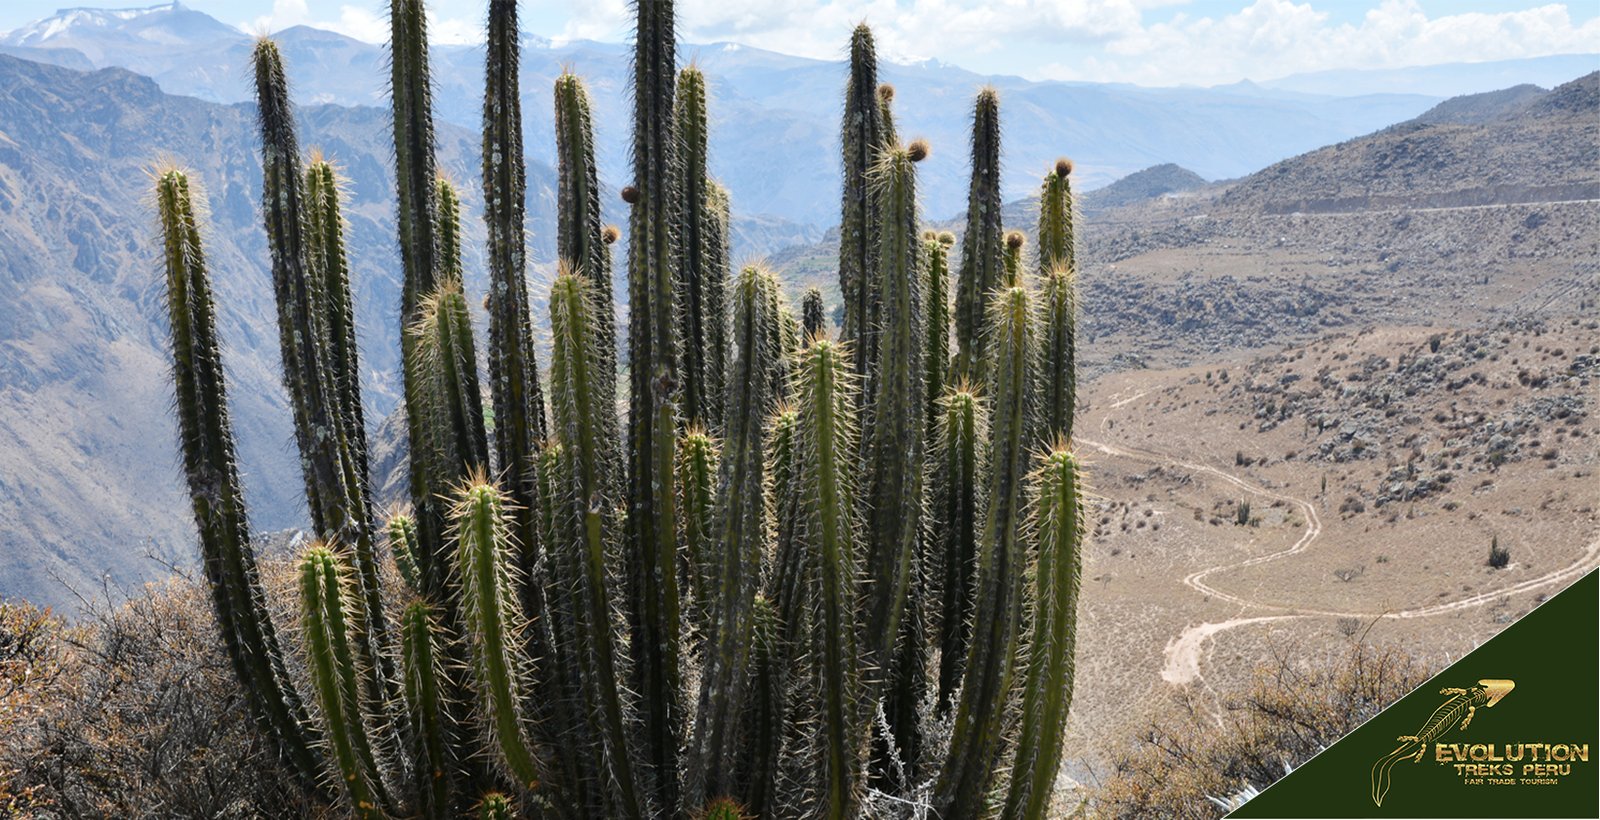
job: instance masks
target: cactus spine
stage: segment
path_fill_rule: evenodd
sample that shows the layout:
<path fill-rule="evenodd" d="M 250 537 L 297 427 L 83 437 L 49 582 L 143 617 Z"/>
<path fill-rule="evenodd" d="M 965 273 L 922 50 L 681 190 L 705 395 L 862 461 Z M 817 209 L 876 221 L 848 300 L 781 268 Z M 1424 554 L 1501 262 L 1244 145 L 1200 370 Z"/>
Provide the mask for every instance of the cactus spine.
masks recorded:
<path fill-rule="evenodd" d="M 719 200 L 707 172 L 707 94 L 704 74 L 692 64 L 678 74 L 675 117 L 677 159 L 680 165 L 675 235 L 679 255 L 674 272 L 678 296 L 678 337 L 680 342 L 681 414 L 690 423 L 699 422 L 714 430 L 720 429 L 725 352 L 728 342 L 724 308 L 726 280 L 725 191 Z"/>
<path fill-rule="evenodd" d="M 1062 157 L 1044 178 L 1041 193 L 1039 231 L 1039 271 L 1043 276 L 1062 266 L 1075 271 L 1075 242 L 1073 220 L 1073 203 L 1069 177 L 1073 169 L 1073 162 Z"/>
<path fill-rule="evenodd" d="M 993 88 L 984 88 L 975 101 L 971 142 L 971 172 L 965 233 L 963 237 L 955 313 L 958 349 L 951 376 L 978 384 L 984 384 L 987 359 L 986 346 L 989 335 L 986 325 L 989 302 L 994 291 L 1001 286 L 1003 275 L 1003 240 L 1001 220 L 1000 165 L 1000 135 L 998 94 Z"/>
<path fill-rule="evenodd" d="M 672 190 L 677 164 L 674 106 L 675 38 L 672 0 L 638 0 L 634 65 L 634 203 L 631 207 L 629 261 L 630 319 L 629 347 L 630 375 L 627 566 L 629 575 L 629 614 L 634 652 L 634 691 L 652 693 L 644 703 L 639 736 L 644 790 L 660 812 L 675 813 L 679 805 L 676 773 L 684 723 L 683 685 L 678 638 L 681 620 L 677 573 L 677 534 L 674 479 L 679 381 L 674 266 L 678 259 L 674 234 L 680 203 Z"/>
<path fill-rule="evenodd" d="M 512 803 L 506 796 L 498 793 L 491 793 L 484 798 L 479 807 L 479 820 L 511 820 L 514 816 Z"/>
<path fill-rule="evenodd" d="M 841 219 L 839 275 L 844 302 L 844 323 L 840 339 L 852 343 L 854 373 L 864 376 L 874 360 L 873 332 L 877 299 L 874 293 L 874 215 L 868 175 L 884 142 L 882 115 L 877 95 L 877 67 L 872 31 L 863 23 L 853 31 L 850 52 L 850 69 L 842 127 L 842 143 L 844 176 Z"/>
<path fill-rule="evenodd" d="M 1026 556 L 1021 529 L 1026 453 L 1033 424 L 1031 380 L 1036 347 L 1033 296 L 1024 286 L 999 291 L 992 303 L 993 344 L 990 389 L 993 399 L 986 517 L 979 546 L 973 613 L 974 632 L 969 643 L 963 683 L 951 738 L 951 751 L 935 787 L 934 810 L 944 817 L 980 817 L 995 775 L 1004 737 L 1004 714 L 1016 673 Z"/>
<path fill-rule="evenodd" d="M 259 576 L 242 494 L 216 328 L 215 308 L 199 228 L 199 219 L 186 173 L 169 169 L 157 181 L 157 208 L 163 234 L 167 309 L 170 327 L 177 414 L 183 459 L 205 571 L 229 659 L 244 691 L 250 712 L 305 784 L 315 787 L 321 771 L 314 748 L 318 742 L 297 692 L 287 674 Z"/>
<path fill-rule="evenodd" d="M 1081 573 L 1081 544 L 1084 527 L 1081 481 L 1077 463 L 1065 439 L 1058 439 L 1053 449 L 1043 456 L 1034 477 L 1033 523 L 1038 551 L 1034 596 L 1033 629 L 1028 652 L 1027 671 L 1023 688 L 1021 730 L 1003 816 L 1023 820 L 1045 817 L 1060 762 L 1066 719 L 1071 700 L 1075 669 L 1076 614 Z"/>

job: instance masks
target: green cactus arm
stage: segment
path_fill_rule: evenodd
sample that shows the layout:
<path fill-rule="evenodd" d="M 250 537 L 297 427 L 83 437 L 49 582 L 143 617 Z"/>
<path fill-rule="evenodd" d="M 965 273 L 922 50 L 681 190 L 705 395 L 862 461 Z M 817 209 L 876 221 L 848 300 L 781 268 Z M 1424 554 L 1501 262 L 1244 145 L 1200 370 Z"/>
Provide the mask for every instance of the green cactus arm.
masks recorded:
<path fill-rule="evenodd" d="M 986 420 L 983 403 L 973 391 L 959 385 L 941 396 L 937 446 L 933 461 L 932 515 L 934 544 L 931 577 L 938 579 L 938 617 L 935 629 L 941 657 L 938 679 L 937 707 L 940 714 L 947 714 L 961 682 L 971 631 L 971 617 L 978 536 L 983 511 L 980 474 L 985 455 L 981 442 L 986 441 Z"/>
<path fill-rule="evenodd" d="M 632 689 L 641 697 L 640 727 L 636 733 L 642 763 L 639 774 L 649 800 L 659 811 L 674 812 L 679 805 L 677 774 L 686 711 L 680 653 L 681 616 L 677 577 L 677 518 L 674 468 L 680 383 L 674 267 L 678 258 L 674 233 L 680 203 L 673 190 L 678 166 L 675 139 L 675 55 L 674 8 L 673 0 L 637 0 L 633 88 L 634 110 L 634 182 L 629 234 L 630 378 L 627 544 L 628 605 L 633 663 Z"/>
<path fill-rule="evenodd" d="M 825 323 L 825 315 L 823 298 L 820 289 L 812 287 L 807 289 L 802 299 L 802 317 L 804 338 L 809 339 L 815 336 L 823 330 Z"/>
<path fill-rule="evenodd" d="M 483 128 L 482 172 L 490 281 L 488 297 L 489 323 L 488 371 L 494 419 L 494 458 L 510 501 L 510 525 L 517 551 L 519 606 L 526 617 L 540 621 L 547 619 L 544 585 L 537 575 L 543 546 L 537 521 L 540 505 L 536 472 L 537 450 L 546 437 L 546 419 L 529 300 L 524 236 L 526 184 L 519 85 L 520 39 L 516 0 L 491 0 L 488 11 Z M 539 671 L 525 693 L 539 742 L 559 757 L 566 751 L 543 728 L 554 725 L 552 711 L 558 699 L 553 676 Z M 524 651 L 529 658 L 550 658 L 553 652 L 543 626 L 524 630 Z"/>
<path fill-rule="evenodd" d="M 895 94 L 895 87 L 888 83 L 880 83 L 876 90 L 880 121 L 880 150 L 886 150 L 892 148 L 900 142 L 893 116 L 893 102 Z"/>
<path fill-rule="evenodd" d="M 716 598 L 716 556 L 714 552 L 713 519 L 716 491 L 717 443 L 700 427 L 690 427 L 680 439 L 677 467 L 685 562 L 690 570 L 688 584 L 692 601 L 692 629 L 701 635 L 705 634 L 711 609 Z"/>
<path fill-rule="evenodd" d="M 770 272 L 754 266 L 743 269 L 734 287 L 734 352 L 727 394 L 726 434 L 717 487 L 714 537 L 708 542 L 716 548 L 701 575 L 709 619 L 696 719 L 691 737 L 685 789 L 686 801 L 697 802 L 732 793 L 738 788 L 735 777 L 742 748 L 738 731 L 745 693 L 753 602 L 759 583 L 760 563 L 766 552 L 767 516 L 764 452 L 767 420 L 777 401 L 773 382 L 780 352 L 772 343 L 770 326 L 775 320 L 769 293 L 778 287 Z"/>
<path fill-rule="evenodd" d="M 532 791 L 541 783 L 540 764 L 521 723 L 518 708 L 527 685 L 529 663 L 516 636 L 525 626 L 516 614 L 517 601 L 511 559 L 515 547 L 508 526 L 504 494 L 480 476 L 459 492 L 453 512 L 457 570 L 461 583 L 466 636 L 473 656 L 471 669 L 493 743 L 506 772 L 520 787 Z"/>
<path fill-rule="evenodd" d="M 711 357 L 718 343 L 726 344 L 726 338 L 717 338 L 720 318 L 712 308 L 711 290 L 724 273 L 714 270 L 711 247 L 716 223 L 707 168 L 707 94 L 705 76 L 693 64 L 679 72 L 675 97 L 674 132 L 678 168 L 674 236 L 678 257 L 674 268 L 679 346 L 680 409 L 685 421 L 717 430 L 721 421 L 713 413 L 713 397 L 721 385 L 714 384 Z"/>
<path fill-rule="evenodd" d="M 822 793 L 821 815 L 832 820 L 854 817 L 859 801 L 865 734 L 859 669 L 862 663 L 856 613 L 859 590 L 857 554 L 859 535 L 851 474 L 856 464 L 852 377 L 846 357 L 849 351 L 832 342 L 818 339 L 806 350 L 798 369 L 796 390 L 798 407 L 797 464 L 802 507 L 800 528 L 816 563 L 814 600 L 819 614 L 813 627 L 821 711 L 819 787 Z"/>
<path fill-rule="evenodd" d="M 414 518 L 401 512 L 390 516 L 386 527 L 390 547 L 398 570 L 407 587 L 419 595 L 424 587 L 417 559 L 417 539 Z"/>
<path fill-rule="evenodd" d="M 840 339 L 852 343 L 854 355 L 853 370 L 863 377 L 875 358 L 872 334 L 876 300 L 873 290 L 875 216 L 870 193 L 869 172 L 884 141 L 882 114 L 876 95 L 878 85 L 876 53 L 871 31 L 863 22 L 853 31 L 850 52 L 850 67 L 841 132 L 844 174 L 842 195 L 839 272 L 841 292 L 844 300 L 844 320 Z"/>
<path fill-rule="evenodd" d="M 327 313 L 331 350 L 341 407 L 347 419 L 347 434 L 355 455 L 355 472 L 362 477 L 361 486 L 365 497 L 369 470 L 365 415 L 361 399 L 360 369 L 350 275 L 345 244 L 345 224 L 341 207 L 342 183 L 332 162 L 318 157 L 306 169 L 306 194 L 312 265 L 327 297 Z"/>
<path fill-rule="evenodd" d="M 936 440 L 939 415 L 938 401 L 944 396 L 947 383 L 950 354 L 950 318 L 948 246 L 940 235 L 924 236 L 923 248 L 926 261 L 925 294 L 926 311 L 925 344 L 923 355 L 924 379 L 924 408 L 926 412 L 925 436 L 926 448 L 931 451 Z"/>
<path fill-rule="evenodd" d="M 1062 267 L 1075 272 L 1075 243 L 1073 219 L 1073 203 L 1069 177 L 1073 169 L 1073 162 L 1062 157 L 1044 178 L 1040 196 L 1039 245 L 1039 273 L 1047 276 L 1054 270 Z"/>
<path fill-rule="evenodd" d="M 993 88 L 984 88 L 975 101 L 971 142 L 971 173 L 965 231 L 963 236 L 956 297 L 955 320 L 958 349 L 951 376 L 978 384 L 984 383 L 988 356 L 986 350 L 989 334 L 986 329 L 988 305 L 994 291 L 1001 286 L 1003 271 L 1003 237 L 1001 220 L 999 95 Z"/>
<path fill-rule="evenodd" d="M 1019 231 L 1009 231 L 1005 237 L 1005 249 L 1003 259 L 1003 274 L 1001 286 L 1009 288 L 1023 284 L 1023 263 L 1026 241 L 1025 235 Z"/>
<path fill-rule="evenodd" d="M 590 101 L 582 80 L 572 73 L 564 73 L 555 81 L 554 96 L 558 165 L 557 254 L 574 272 L 587 278 L 595 288 L 599 337 L 611 351 L 615 348 L 615 322 L 612 303 L 612 262 L 610 246 L 602 220 Z"/>
<path fill-rule="evenodd" d="M 1042 421 L 1046 440 L 1061 438 L 1071 440 L 1076 403 L 1076 343 L 1077 297 L 1075 275 L 1069 266 L 1059 265 L 1045 276 L 1041 297 L 1042 305 Z"/>
<path fill-rule="evenodd" d="M 439 285 L 454 284 L 458 286 L 462 285 L 463 269 L 463 250 L 461 236 L 461 204 L 459 194 L 453 184 L 442 174 L 435 180 L 437 208 L 435 218 L 436 257 L 438 266 L 437 279 Z"/>
<path fill-rule="evenodd" d="M 1036 487 L 1033 512 L 1038 554 L 1035 582 L 1033 626 L 1024 685 L 1021 730 L 1002 817 L 1016 820 L 1042 820 L 1046 817 L 1059 768 L 1075 672 L 1074 656 L 1084 528 L 1082 484 L 1078 463 L 1064 439 L 1058 439 L 1054 449 L 1043 456 L 1032 481 Z"/>
<path fill-rule="evenodd" d="M 989 501 L 979 549 L 972 620 L 974 625 L 947 759 L 934 787 L 934 811 L 945 817 L 980 817 L 996 774 L 1003 745 L 1003 718 L 1016 673 L 1025 568 L 1022 526 L 1023 486 L 1029 435 L 1033 427 L 1032 377 L 1037 346 L 1033 295 L 1021 286 L 1000 291 L 992 303 L 993 342 L 990 392 L 993 397 L 988 485 Z"/>
<path fill-rule="evenodd" d="M 403 691 L 409 723 L 408 730 L 412 748 L 412 768 L 417 812 L 427 820 L 443 820 L 451 816 L 451 764 L 447 755 L 448 742 L 443 725 L 440 661 L 436 648 L 438 630 L 427 602 L 419 600 L 406 607 L 401 624 Z"/>
<path fill-rule="evenodd" d="M 349 638 L 350 625 L 345 610 L 346 582 L 340 560 L 326 548 L 316 544 L 306 551 L 300 562 L 300 587 L 307 668 L 321 709 L 330 756 L 354 813 L 360 817 L 382 817 L 387 803 L 368 729 L 362 718 L 358 671 Z"/>
<path fill-rule="evenodd" d="M 915 164 L 927 155 L 927 145 L 919 140 L 910 146 L 895 146 L 883 151 L 871 175 L 879 220 L 875 230 L 878 240 L 875 290 L 879 298 L 878 361 L 870 371 L 867 400 L 872 423 L 864 429 L 866 549 L 866 600 L 862 618 L 863 652 L 866 668 L 879 671 L 867 679 L 867 700 L 874 703 L 884 688 L 890 730 L 903 760 L 913 759 L 918 743 L 915 717 L 918 683 L 922 678 L 921 609 L 909 601 L 921 534 L 924 426 L 923 389 L 924 307 L 922 251 L 918 234 Z M 881 760 L 884 772 L 895 768 Z"/>
<path fill-rule="evenodd" d="M 747 740 L 746 753 L 738 762 L 739 779 L 742 783 L 745 803 L 757 818 L 768 816 L 773 812 L 784 733 L 785 672 L 783 668 L 784 654 L 779 648 L 779 627 L 777 611 L 770 598 L 759 592 L 752 602 L 750 662 L 750 702 L 742 717 L 744 725 L 743 735 Z"/>
<path fill-rule="evenodd" d="M 718 431 L 725 425 L 726 402 L 731 353 L 729 287 L 732 261 L 731 232 L 732 228 L 731 197 L 726 188 L 717 182 L 708 180 L 707 221 L 705 252 L 704 316 L 701 321 L 707 338 L 706 365 L 708 389 L 707 400 L 710 414 Z"/>
<path fill-rule="evenodd" d="M 162 232 L 167 306 L 173 358 L 173 378 L 183 463 L 213 607 L 234 673 L 245 693 L 250 712 L 304 783 L 317 792 L 321 763 L 315 750 L 320 738 L 307 719 L 303 703 L 288 676 L 257 569 L 239 475 L 216 328 L 215 309 L 195 205 L 187 173 L 171 169 L 157 177 L 156 189 L 157 210 Z"/>
<path fill-rule="evenodd" d="M 477 376 L 476 353 L 468 305 L 458 283 L 445 281 L 434 295 L 424 301 L 418 322 L 407 330 L 413 341 L 411 352 L 415 359 L 413 366 L 424 380 L 419 386 L 417 402 L 428 437 L 412 447 L 423 451 L 428 462 L 427 471 L 442 493 L 466 480 L 473 471 L 486 469 L 489 463 L 488 443 L 483 423 L 482 398 Z"/>
<path fill-rule="evenodd" d="M 561 438 L 559 480 L 563 486 L 551 490 L 564 507 L 556 512 L 555 568 L 562 573 L 562 585 L 573 591 L 574 648 L 581 661 L 581 696 L 595 736 L 600 738 L 606 770 L 610 773 L 608 792 L 612 815 L 645 817 L 640 789 L 634 771 L 626 705 L 622 696 L 626 658 L 613 632 L 612 604 L 607 566 L 608 544 L 615 538 L 617 494 L 614 412 L 615 400 L 596 371 L 611 361 L 596 341 L 597 327 L 593 291 L 584 278 L 562 273 L 552 285 L 550 303 L 553 344 L 550 374 L 551 407 L 555 433 Z"/>

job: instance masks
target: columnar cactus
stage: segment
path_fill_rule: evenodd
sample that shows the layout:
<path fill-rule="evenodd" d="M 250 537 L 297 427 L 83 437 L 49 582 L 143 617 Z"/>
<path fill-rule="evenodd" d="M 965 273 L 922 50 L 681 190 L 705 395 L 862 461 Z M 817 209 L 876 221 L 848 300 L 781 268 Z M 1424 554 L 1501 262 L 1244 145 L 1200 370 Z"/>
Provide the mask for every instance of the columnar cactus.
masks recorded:
<path fill-rule="evenodd" d="M 1069 177 L 1073 169 L 1072 161 L 1061 157 L 1044 179 L 1041 191 L 1038 238 L 1039 242 L 1039 272 L 1044 276 L 1060 266 L 1076 271 L 1073 217 L 1073 203 Z"/>
<path fill-rule="evenodd" d="M 825 316 L 823 298 L 820 289 L 813 287 L 807 290 L 802 299 L 802 319 L 804 336 L 808 339 L 818 334 L 823 330 L 825 323 Z"/>
<path fill-rule="evenodd" d="M 932 480 L 930 577 L 936 579 L 939 605 L 934 631 L 941 658 L 937 681 L 937 707 L 941 714 L 948 712 L 962 680 L 972 626 L 971 618 L 978 536 L 983 516 L 982 474 L 987 455 L 981 443 L 988 437 L 983 403 L 971 388 L 959 385 L 940 397 L 937 443 L 932 460 Z"/>
<path fill-rule="evenodd" d="M 676 237 L 677 246 L 676 289 L 681 299 L 678 305 L 678 336 L 680 343 L 681 414 L 692 424 L 696 422 L 720 430 L 724 359 L 728 343 L 724 307 L 727 272 L 725 193 L 720 204 L 707 170 L 707 94 L 705 76 L 693 65 L 680 71 L 677 88 L 675 120 L 679 174 Z"/>
<path fill-rule="evenodd" d="M 188 178 L 172 171 L 157 179 L 183 458 L 219 626 L 249 711 L 320 801 L 339 801 L 359 817 L 856 817 L 924 805 L 937 816 L 1039 818 L 1048 809 L 1070 694 L 1081 547 L 1081 483 L 1069 443 L 1075 384 L 1075 299 L 1071 263 L 1056 252 L 1040 277 L 1023 275 L 1021 243 L 1005 247 L 998 220 L 998 117 L 993 92 L 981 93 L 975 118 L 973 195 L 957 306 L 957 352 L 949 349 L 948 235 L 919 233 L 914 168 L 927 146 L 895 144 L 891 90 L 877 85 L 869 31 L 856 30 L 845 129 L 844 339 L 829 340 L 820 292 L 809 292 L 797 317 L 772 274 L 754 265 L 737 276 L 728 317 L 714 292 L 727 271 L 728 195 L 705 175 L 704 78 L 676 71 L 670 0 L 639 0 L 633 184 L 623 191 L 630 213 L 627 437 L 621 436 L 608 250 L 620 232 L 601 225 L 588 100 L 576 76 L 556 81 L 559 270 L 548 291 L 553 343 L 546 408 L 531 344 L 514 0 L 490 0 L 484 110 L 483 184 L 490 282 L 488 368 L 495 423 L 489 435 L 463 267 L 462 200 L 434 168 L 423 9 L 419 0 L 392 0 L 393 91 L 403 282 L 402 346 L 412 497 L 379 524 L 367 493 L 367 455 L 337 177 L 330 163 L 299 158 L 280 52 L 268 41 L 256 47 L 267 226 L 285 367 L 316 543 L 300 558 L 299 642 L 316 701 L 309 710 L 291 684 L 257 573 L 235 463 L 210 290 Z M 407 602 L 384 604 L 374 543 L 383 527 Z M 1026 453 L 1046 438 L 1058 442 L 1029 475 Z M 929 743 L 918 734 L 929 713 L 951 723 Z M 403 611 L 396 642 L 383 635 L 384 611 Z"/>
<path fill-rule="evenodd" d="M 1015 287 L 1023 282 L 1023 263 L 1026 238 L 1021 231 L 1009 231 L 1005 237 L 1005 249 L 1003 259 L 1003 268 L 1002 287 Z"/>
<path fill-rule="evenodd" d="M 950 755 L 939 775 L 934 794 L 934 811 L 945 817 L 980 817 L 995 778 L 1004 739 L 1005 713 L 1019 663 L 1018 648 L 1022 617 L 1026 551 L 1022 524 L 1027 453 L 1035 423 L 1030 383 L 1037 349 L 1034 297 L 1025 286 L 1017 286 L 998 292 L 990 304 L 993 343 L 989 394 L 992 398 L 990 455 L 988 466 L 988 506 L 979 544 L 972 620 L 974 624 L 952 734 Z"/>
<path fill-rule="evenodd" d="M 854 378 L 846 358 L 848 351 L 836 343 L 817 339 L 804 352 L 796 373 L 795 391 L 798 414 L 795 444 L 798 517 L 795 536 L 804 544 L 806 585 L 810 588 L 804 617 L 810 626 L 810 652 L 816 657 L 814 686 L 817 696 L 816 780 L 823 793 L 819 813 L 830 820 L 853 817 L 860 800 L 868 723 L 864 719 L 861 640 L 856 612 L 860 571 L 860 522 L 855 502 L 854 469 L 857 433 L 854 414 Z"/>
<path fill-rule="evenodd" d="M 337 556 L 324 547 L 314 546 L 302 558 L 299 578 L 302 609 L 302 628 L 308 672 L 321 710 L 326 733 L 328 751 L 334 765 L 333 775 L 341 782 L 358 817 L 382 817 L 390 805 L 382 778 L 378 757 L 362 707 L 353 621 L 358 617 L 347 611 L 347 599 L 352 598 L 348 573 Z"/>
<path fill-rule="evenodd" d="M 1076 615 L 1080 583 L 1084 518 L 1082 489 L 1078 463 L 1063 437 L 1041 461 L 1033 477 L 1033 528 L 1039 557 L 1035 574 L 1033 629 L 1029 642 L 1026 678 L 1023 686 L 1022 729 L 1015 754 L 1003 817 L 1020 819 L 1045 817 L 1057 775 L 1075 671 Z"/>
<path fill-rule="evenodd" d="M 629 237 L 630 361 L 627 543 L 628 613 L 635 656 L 633 690 L 651 694 L 643 701 L 639 742 L 645 798 L 661 812 L 676 812 L 679 805 L 677 775 L 685 714 L 679 635 L 681 618 L 677 579 L 678 535 L 674 468 L 680 383 L 674 267 L 678 259 L 674 228 L 678 223 L 679 200 L 673 190 L 678 163 L 675 139 L 675 36 L 673 0 L 637 0 L 634 66 L 634 176 Z"/>
<path fill-rule="evenodd" d="M 525 219 L 526 172 L 523 157 L 522 122 L 518 77 L 520 54 L 516 0 L 491 0 L 489 5 L 485 92 L 483 111 L 483 189 L 490 283 L 488 296 L 489 322 L 488 370 L 495 423 L 494 438 L 495 462 L 504 476 L 510 503 L 511 531 L 518 549 L 518 568 L 523 577 L 532 578 L 538 567 L 541 545 L 535 519 L 539 505 L 535 465 L 539 444 L 546 438 L 544 405 L 533 341 L 526 272 Z M 540 583 L 522 583 L 522 608 L 531 617 L 541 615 L 544 607 Z M 541 638 L 543 629 L 528 629 L 526 650 L 534 657 L 543 657 L 550 651 Z"/>
<path fill-rule="evenodd" d="M 773 344 L 770 326 L 778 321 L 770 295 L 778 288 L 769 271 L 750 266 L 741 273 L 734 290 L 734 347 L 726 393 L 727 416 L 722 460 L 717 485 L 725 488 L 715 510 L 713 537 L 706 542 L 708 572 L 702 572 L 701 597 L 710 603 L 698 708 L 691 741 L 685 796 L 692 803 L 733 794 L 738 786 L 735 777 L 742 749 L 739 718 L 745 696 L 755 595 L 759 586 L 761 563 L 768 550 L 765 460 L 767 421 L 777 404 L 776 380 L 782 351 Z"/>
<path fill-rule="evenodd" d="M 877 64 L 872 32 L 863 22 L 853 31 L 850 50 L 850 67 L 842 127 L 842 143 L 844 175 L 840 235 L 839 281 L 844 303 L 844 321 L 840 339 L 852 343 L 853 369 L 858 376 L 865 376 L 874 358 L 874 328 L 876 299 L 873 288 L 875 218 L 870 190 L 869 173 L 884 142 L 882 115 L 877 93 Z"/>
<path fill-rule="evenodd" d="M 924 407 L 927 418 L 925 434 L 926 449 L 932 450 L 936 441 L 939 412 L 938 403 L 945 393 L 950 363 L 950 314 L 948 250 L 954 242 L 954 235 L 948 232 L 925 231 L 923 237 L 923 250 L 925 257 L 926 344 L 923 353 L 924 379 Z"/>
<path fill-rule="evenodd" d="M 199 228 L 200 221 L 187 173 L 171 169 L 157 178 L 157 210 L 162 230 L 167 306 L 173 354 L 175 404 L 184 466 L 201 548 L 202 562 L 229 659 L 244 688 L 249 711 L 305 784 L 316 787 L 321 772 L 315 749 L 319 740 L 289 677 L 261 586 L 240 482 L 216 326 L 216 311 Z"/>
<path fill-rule="evenodd" d="M 1001 219 L 1000 166 L 1000 134 L 998 93 L 992 88 L 984 88 L 975 101 L 971 142 L 971 174 L 965 232 L 963 236 L 955 314 L 958 348 L 952 371 L 953 377 L 981 385 L 985 379 L 988 301 L 1003 280 L 1003 239 Z"/>
<path fill-rule="evenodd" d="M 612 302 L 612 263 L 610 247 L 615 238 L 608 239 L 601 218 L 600 196 L 594 152 L 593 127 L 588 93 L 581 79 L 570 73 L 563 73 L 556 81 L 554 91 L 558 173 L 557 248 L 559 258 L 576 273 L 588 279 L 597 295 L 596 306 L 600 340 L 611 346 L 615 346 L 615 325 Z"/>

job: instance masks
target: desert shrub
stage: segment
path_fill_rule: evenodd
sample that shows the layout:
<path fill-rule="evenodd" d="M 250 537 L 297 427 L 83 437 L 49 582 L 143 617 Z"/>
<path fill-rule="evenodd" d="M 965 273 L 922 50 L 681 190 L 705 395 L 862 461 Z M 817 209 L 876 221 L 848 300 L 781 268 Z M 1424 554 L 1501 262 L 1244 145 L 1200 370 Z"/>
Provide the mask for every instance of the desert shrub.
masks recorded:
<path fill-rule="evenodd" d="M 22 602 L 0 602 L 0 817 L 57 818 L 249 818 L 316 816 L 261 734 L 249 723 L 239 688 L 220 644 L 205 592 L 188 580 L 178 579 L 149 587 L 118 606 L 102 606 L 72 627 Z"/>
<path fill-rule="evenodd" d="M 1487 566 L 1496 569 L 1501 569 L 1507 566 L 1510 561 L 1510 548 L 1499 545 L 1497 536 L 1492 536 L 1487 562 Z"/>
<path fill-rule="evenodd" d="M 1224 696 L 1220 705 L 1202 689 L 1184 689 L 1169 716 L 1153 723 L 1114 762 L 1111 775 L 1090 796 L 1090 815 L 1123 818 L 1209 818 L 1222 816 L 1239 794 L 1262 790 L 1426 680 L 1426 672 L 1411 657 L 1395 649 L 1354 642 L 1332 659 L 1314 657 L 1302 647 L 1282 646 L 1275 649 L 1244 692 Z"/>

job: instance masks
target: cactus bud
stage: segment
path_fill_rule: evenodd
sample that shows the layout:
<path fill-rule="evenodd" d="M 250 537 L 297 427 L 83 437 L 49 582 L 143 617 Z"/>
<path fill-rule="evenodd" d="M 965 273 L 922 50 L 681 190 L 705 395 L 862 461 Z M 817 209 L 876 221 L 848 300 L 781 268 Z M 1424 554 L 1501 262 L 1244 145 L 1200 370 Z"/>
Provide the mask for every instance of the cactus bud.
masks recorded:
<path fill-rule="evenodd" d="M 623 201 L 629 204 L 638 204 L 640 197 L 640 191 L 634 186 L 630 185 L 622 188 L 620 194 Z"/>

